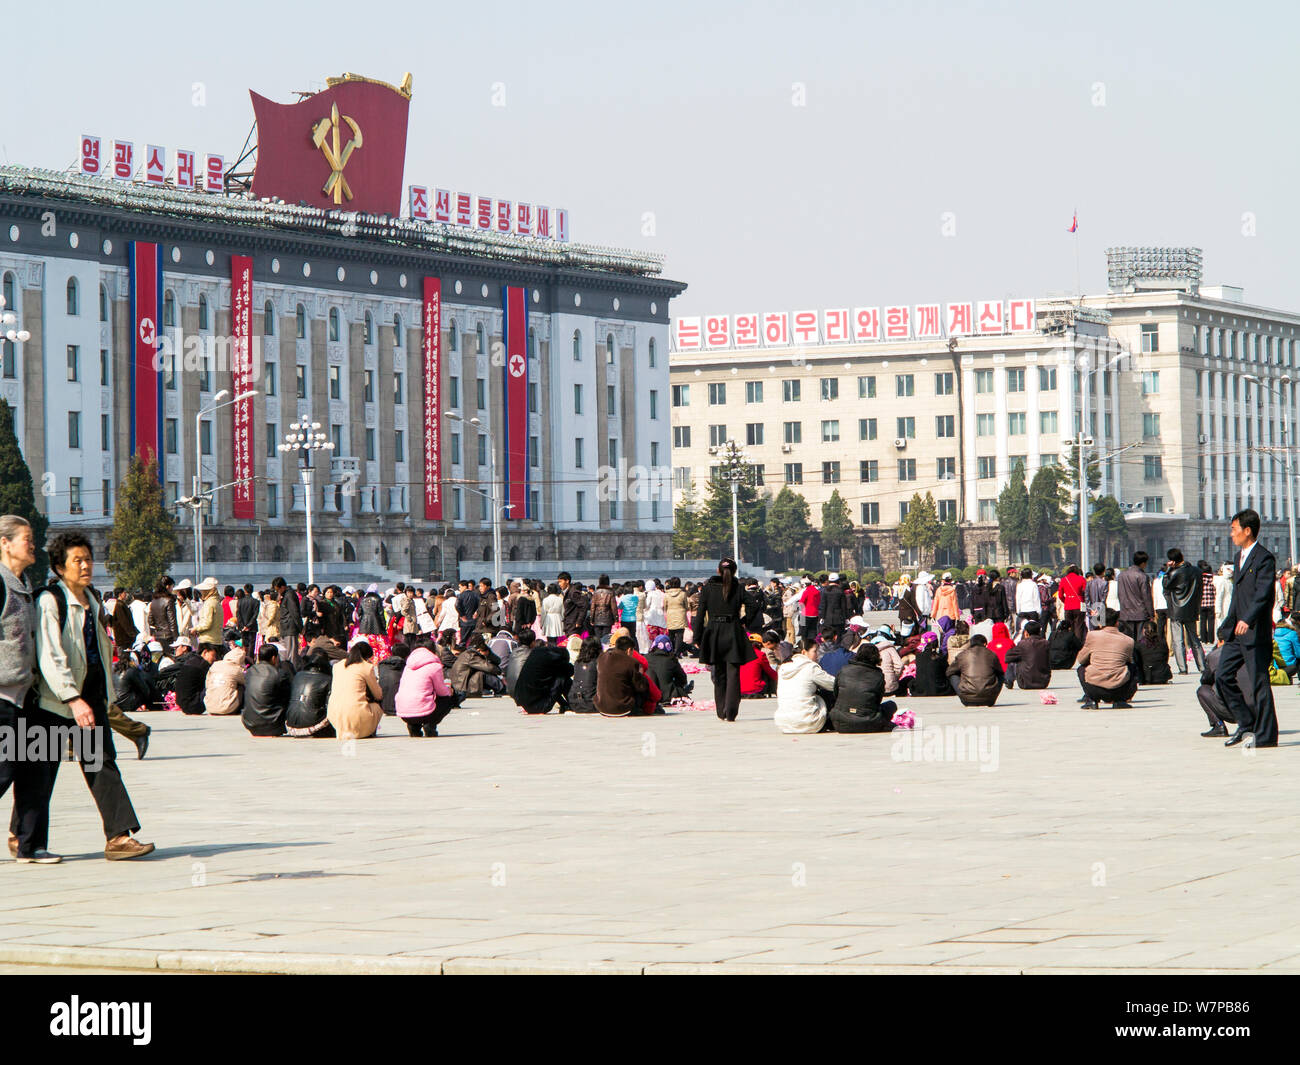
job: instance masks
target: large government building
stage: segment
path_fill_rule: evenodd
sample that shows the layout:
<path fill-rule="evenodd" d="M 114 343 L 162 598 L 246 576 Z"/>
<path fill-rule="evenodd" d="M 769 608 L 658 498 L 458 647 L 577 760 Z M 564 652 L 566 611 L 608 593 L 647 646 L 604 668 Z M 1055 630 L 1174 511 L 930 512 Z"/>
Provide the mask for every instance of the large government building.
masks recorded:
<path fill-rule="evenodd" d="M 837 489 L 850 506 L 861 565 L 890 570 L 917 563 L 915 551 L 900 547 L 895 533 L 914 493 L 932 493 L 941 519 L 952 516 L 960 525 L 963 550 L 937 562 L 1006 563 L 1009 551 L 998 541 L 996 502 L 1015 465 L 1023 463 L 1028 481 L 1041 465 L 1070 461 L 1070 442 L 1088 416 L 1085 436 L 1101 461 L 1101 494 L 1114 494 L 1126 516 L 1128 536 L 1093 545 L 1092 558 L 1119 565 L 1137 547 L 1162 554 L 1170 545 L 1216 564 L 1231 557 L 1227 519 L 1245 505 L 1258 509 L 1280 560 L 1288 553 L 1285 412 L 1295 421 L 1298 314 L 1251 305 L 1238 287 L 1201 285 L 1198 249 L 1111 249 L 1109 292 L 1075 299 L 1049 298 L 941 305 L 678 319 L 674 324 L 672 399 L 674 490 L 679 503 L 689 485 L 698 499 L 721 461 L 711 449 L 732 440 L 743 447 L 763 490 L 773 494 L 786 484 L 807 498 L 816 527 L 824 501 Z"/>
<path fill-rule="evenodd" d="M 316 559 L 387 577 L 454 578 L 462 561 L 485 573 L 492 553 L 489 440 L 467 422 L 478 417 L 490 430 L 504 483 L 506 438 L 511 432 L 522 449 L 521 421 L 506 425 L 506 359 L 514 375 L 518 353 L 505 345 L 503 290 L 522 291 L 520 322 L 527 321 L 527 495 L 504 519 L 502 561 L 669 558 L 672 501 L 602 490 L 602 467 L 669 467 L 669 303 L 685 286 L 663 278 L 657 256 L 583 244 L 540 240 L 494 231 L 300 205 L 250 193 L 225 194 L 11 166 L 0 168 L 0 279 L 7 304 L 30 339 L 4 343 L 0 394 L 15 410 L 17 435 L 53 527 L 82 527 L 103 551 L 119 483 L 139 442 L 141 412 L 157 402 L 157 449 L 168 502 L 190 496 L 194 473 L 213 500 L 204 517 L 202 551 L 218 576 L 226 563 L 275 562 L 300 575 L 306 558 L 304 490 L 294 457 L 277 449 L 292 422 L 316 423 L 335 448 L 318 460 L 312 486 Z M 223 341 L 232 335 L 232 267 L 251 259 L 251 337 L 257 357 L 250 417 L 238 442 L 232 406 L 202 413 L 239 387 Z M 140 377 L 135 333 L 156 330 L 179 350 L 196 337 L 200 356 L 164 368 L 155 387 Z M 429 278 L 440 282 L 439 363 L 436 385 L 424 381 L 424 328 Z M 141 315 L 135 303 L 153 268 L 137 267 L 141 247 L 156 255 L 160 323 Z M 177 574 L 190 574 L 189 513 L 179 509 Z M 426 395 L 461 419 L 436 411 L 437 438 L 426 448 Z M 242 516 L 234 516 L 238 482 L 255 485 Z M 427 518 L 426 499 L 436 496 L 442 517 Z"/>

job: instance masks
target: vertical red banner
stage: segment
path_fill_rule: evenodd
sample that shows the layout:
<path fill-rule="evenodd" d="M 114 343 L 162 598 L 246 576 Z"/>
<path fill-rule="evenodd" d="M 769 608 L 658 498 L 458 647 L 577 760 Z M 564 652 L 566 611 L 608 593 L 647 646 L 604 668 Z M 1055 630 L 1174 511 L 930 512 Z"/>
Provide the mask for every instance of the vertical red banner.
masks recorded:
<path fill-rule="evenodd" d="M 442 521 L 443 507 L 440 480 L 440 447 L 441 285 L 440 278 L 426 276 L 423 280 L 423 312 L 422 316 L 423 336 L 424 442 L 425 519 Z"/>
<path fill-rule="evenodd" d="M 160 247 L 157 243 L 133 241 L 129 244 L 130 320 L 132 324 L 132 357 L 130 365 L 131 396 L 130 401 L 131 423 L 130 448 L 132 456 L 139 455 L 146 463 L 158 459 L 161 473 L 160 433 L 162 398 L 158 352 L 159 324 L 161 320 L 162 266 Z"/>
<path fill-rule="evenodd" d="M 531 516 L 528 512 L 528 388 L 527 311 L 527 288 L 503 286 L 505 361 L 504 371 L 505 425 L 504 457 L 505 461 L 505 505 L 513 507 L 504 515 L 511 520 L 524 520 Z"/>
<path fill-rule="evenodd" d="M 252 257 L 234 255 L 231 260 L 231 322 L 234 358 L 232 377 L 233 395 L 237 397 L 252 390 L 254 383 L 252 352 Z M 250 396 L 232 404 L 233 433 L 233 517 L 237 519 L 256 519 L 256 506 L 253 478 L 254 474 L 253 404 Z"/>

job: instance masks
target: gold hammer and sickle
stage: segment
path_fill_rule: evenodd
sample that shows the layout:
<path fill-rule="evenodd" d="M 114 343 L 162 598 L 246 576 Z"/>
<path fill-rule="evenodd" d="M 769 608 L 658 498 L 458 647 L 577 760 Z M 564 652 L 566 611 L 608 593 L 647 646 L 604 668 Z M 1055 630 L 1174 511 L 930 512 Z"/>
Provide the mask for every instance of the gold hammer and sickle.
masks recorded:
<path fill-rule="evenodd" d="M 349 116 L 340 116 L 337 104 L 333 104 L 330 116 L 317 122 L 313 128 L 312 135 L 313 143 L 324 155 L 332 170 L 323 188 L 325 195 L 333 194 L 334 204 L 341 204 L 344 196 L 349 200 L 353 198 L 350 188 L 343 174 L 343 170 L 353 151 L 362 147 L 362 133 L 357 123 Z M 344 121 L 352 130 L 352 137 L 344 147 L 340 143 L 340 129 Z M 325 139 L 332 134 L 330 143 Z"/>

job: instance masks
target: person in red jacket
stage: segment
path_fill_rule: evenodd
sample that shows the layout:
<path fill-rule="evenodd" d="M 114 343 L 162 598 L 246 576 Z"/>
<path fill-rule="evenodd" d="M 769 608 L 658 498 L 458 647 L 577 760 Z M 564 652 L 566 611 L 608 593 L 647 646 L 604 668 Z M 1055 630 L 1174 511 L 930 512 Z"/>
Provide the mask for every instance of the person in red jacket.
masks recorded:
<path fill-rule="evenodd" d="M 799 597 L 802 608 L 803 622 L 803 634 L 811 637 L 816 635 L 817 624 L 820 613 L 821 591 L 818 585 L 809 578 L 806 578 L 807 583 Z"/>
<path fill-rule="evenodd" d="M 662 697 L 662 693 L 650 671 L 648 661 L 636 648 L 634 642 L 627 652 L 639 665 L 641 671 L 647 682 L 649 693 L 644 704 L 644 714 L 666 713 L 659 705 Z M 613 647 L 620 636 L 625 636 L 631 639 L 631 635 L 626 628 L 620 627 L 612 630 L 610 634 L 610 646 Z"/>
<path fill-rule="evenodd" d="M 1061 602 L 1064 616 L 1063 621 L 1065 625 L 1069 626 L 1080 641 L 1085 640 L 1087 632 L 1086 620 L 1083 610 L 1083 597 L 1087 582 L 1076 565 L 1070 565 L 1058 586 L 1057 595 Z"/>
<path fill-rule="evenodd" d="M 772 695 L 776 692 L 778 676 L 762 647 L 757 647 L 759 652 L 754 658 L 740 666 L 740 688 L 742 697 L 754 697 Z M 752 643 L 760 644 L 763 638 L 754 633 L 750 638 Z"/>

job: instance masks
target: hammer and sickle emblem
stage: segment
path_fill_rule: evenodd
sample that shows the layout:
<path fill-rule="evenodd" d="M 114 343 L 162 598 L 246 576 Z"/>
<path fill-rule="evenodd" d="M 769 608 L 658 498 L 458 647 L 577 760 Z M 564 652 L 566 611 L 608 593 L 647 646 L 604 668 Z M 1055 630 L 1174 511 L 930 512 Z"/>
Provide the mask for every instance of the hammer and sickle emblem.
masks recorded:
<path fill-rule="evenodd" d="M 354 197 L 342 172 L 353 151 L 362 147 L 362 133 L 356 121 L 348 115 L 340 116 L 337 104 L 333 104 L 329 117 L 317 121 L 311 134 L 313 143 L 324 155 L 332 171 L 323 188 L 325 195 L 332 195 L 335 204 L 342 204 L 344 195 L 349 201 Z M 341 145 L 341 123 L 346 123 L 351 129 L 352 137 L 345 146 Z"/>

